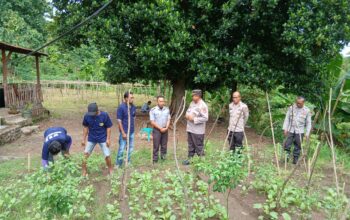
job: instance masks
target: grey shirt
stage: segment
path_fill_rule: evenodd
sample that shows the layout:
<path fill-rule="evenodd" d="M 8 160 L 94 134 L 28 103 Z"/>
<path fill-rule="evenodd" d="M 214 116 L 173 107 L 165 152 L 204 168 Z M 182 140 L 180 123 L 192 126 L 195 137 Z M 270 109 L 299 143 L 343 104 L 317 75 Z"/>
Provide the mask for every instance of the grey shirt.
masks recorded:
<path fill-rule="evenodd" d="M 309 136 L 311 129 L 311 113 L 309 108 L 305 106 L 301 108 L 297 107 L 296 103 L 294 105 L 289 107 L 284 122 L 283 126 L 283 130 L 285 130 L 291 133 L 303 134 L 305 129 L 306 129 L 306 135 Z"/>
<path fill-rule="evenodd" d="M 166 127 L 168 121 L 171 119 L 170 112 L 169 108 L 164 106 L 161 110 L 158 105 L 151 109 L 149 115 L 150 113 L 150 120 L 155 122 L 159 127 L 164 128 Z"/>
<path fill-rule="evenodd" d="M 191 121 L 187 120 L 187 127 L 186 131 L 191 133 L 198 134 L 205 134 L 206 123 L 208 120 L 208 108 L 205 102 L 201 99 L 198 103 L 196 103 L 192 101 L 187 111 L 186 110 L 186 115 L 193 115 L 195 120 Z"/>
<path fill-rule="evenodd" d="M 233 102 L 229 104 L 229 111 L 230 117 L 228 130 L 230 131 L 237 132 L 243 132 L 247 121 L 249 116 L 249 112 L 248 108 L 246 104 L 242 102 L 237 103 L 239 104 L 234 104 Z"/>

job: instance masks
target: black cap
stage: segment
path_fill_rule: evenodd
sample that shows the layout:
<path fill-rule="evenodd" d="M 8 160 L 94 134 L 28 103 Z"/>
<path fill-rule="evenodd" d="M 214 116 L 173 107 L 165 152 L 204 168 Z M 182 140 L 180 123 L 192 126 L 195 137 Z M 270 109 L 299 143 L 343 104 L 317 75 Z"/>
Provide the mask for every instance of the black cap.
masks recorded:
<path fill-rule="evenodd" d="M 192 91 L 192 96 L 195 95 L 202 97 L 202 91 L 200 89 L 196 89 Z"/>
<path fill-rule="evenodd" d="M 87 115 L 94 116 L 96 115 L 98 111 L 98 107 L 96 103 L 90 103 L 88 106 L 88 110 Z"/>

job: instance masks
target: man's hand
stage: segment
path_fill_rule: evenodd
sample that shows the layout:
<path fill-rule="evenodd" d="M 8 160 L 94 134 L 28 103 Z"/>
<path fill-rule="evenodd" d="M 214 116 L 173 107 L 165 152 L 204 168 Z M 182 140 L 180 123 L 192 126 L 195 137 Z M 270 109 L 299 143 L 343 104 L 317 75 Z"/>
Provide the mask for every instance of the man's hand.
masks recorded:
<path fill-rule="evenodd" d="M 107 147 L 109 148 L 110 146 L 110 139 L 107 139 L 106 142 Z"/>
<path fill-rule="evenodd" d="M 84 139 L 81 143 L 81 146 L 84 148 L 86 145 L 86 141 Z"/>
<path fill-rule="evenodd" d="M 160 132 L 163 133 L 165 133 L 167 130 L 167 128 L 160 128 Z"/>
<path fill-rule="evenodd" d="M 189 121 L 193 121 L 194 119 L 194 115 L 190 114 L 188 115 L 186 115 L 186 119 Z"/>
<path fill-rule="evenodd" d="M 127 138 L 127 137 L 126 133 L 123 132 L 122 135 L 122 137 L 125 141 Z"/>
<path fill-rule="evenodd" d="M 286 137 L 288 135 L 288 131 L 286 130 L 284 130 L 284 136 Z"/>

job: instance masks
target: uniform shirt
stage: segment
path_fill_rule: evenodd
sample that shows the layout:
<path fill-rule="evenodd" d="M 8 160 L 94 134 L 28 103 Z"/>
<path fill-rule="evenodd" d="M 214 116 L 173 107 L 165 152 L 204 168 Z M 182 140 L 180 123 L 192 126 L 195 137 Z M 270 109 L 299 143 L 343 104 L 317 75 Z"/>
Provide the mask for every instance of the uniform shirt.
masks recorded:
<path fill-rule="evenodd" d="M 229 113 L 230 117 L 228 130 L 234 132 L 243 132 L 244 130 L 244 128 L 249 117 L 249 112 L 248 108 L 246 104 L 242 102 L 239 102 L 236 106 L 233 102 L 229 104 Z"/>
<path fill-rule="evenodd" d="M 64 151 L 68 151 L 72 143 L 72 139 L 71 138 L 67 133 L 66 129 L 62 127 L 50 127 L 52 128 L 48 128 L 44 133 L 44 138 L 45 138 L 42 151 L 42 162 L 43 166 L 44 166 L 48 165 L 49 153 L 49 146 L 53 141 L 57 141 L 61 143 L 62 145 L 62 150 Z"/>
<path fill-rule="evenodd" d="M 311 113 L 308 107 L 304 106 L 305 107 L 299 108 L 295 103 L 294 105 L 289 107 L 284 122 L 283 126 L 283 130 L 285 130 L 291 133 L 303 134 L 306 127 L 306 135 L 309 136 L 311 129 Z"/>
<path fill-rule="evenodd" d="M 124 102 L 118 107 L 117 112 L 117 120 L 121 122 L 125 133 L 127 134 L 128 130 L 128 107 L 127 103 Z M 134 128 L 136 113 L 136 107 L 132 104 L 130 104 L 130 134 L 133 134 L 134 132 Z"/>
<path fill-rule="evenodd" d="M 192 101 L 186 113 L 186 115 L 194 115 L 194 120 L 192 121 L 188 121 L 187 119 L 187 132 L 193 133 L 196 134 L 205 134 L 206 123 L 208 120 L 208 108 L 206 104 L 203 100 L 201 100 L 197 103 L 196 103 Z"/>
<path fill-rule="evenodd" d="M 84 127 L 88 127 L 89 131 L 88 136 L 88 140 L 89 142 L 98 143 L 102 143 L 106 142 L 107 136 L 107 128 L 109 128 L 113 125 L 109 116 L 107 112 L 100 111 L 100 114 L 95 116 L 85 115 L 82 123 Z"/>
<path fill-rule="evenodd" d="M 166 127 L 168 121 L 171 119 L 170 112 L 169 108 L 164 106 L 162 109 L 157 106 L 156 106 L 152 108 L 150 112 L 150 120 L 155 122 L 159 127 L 164 128 Z"/>

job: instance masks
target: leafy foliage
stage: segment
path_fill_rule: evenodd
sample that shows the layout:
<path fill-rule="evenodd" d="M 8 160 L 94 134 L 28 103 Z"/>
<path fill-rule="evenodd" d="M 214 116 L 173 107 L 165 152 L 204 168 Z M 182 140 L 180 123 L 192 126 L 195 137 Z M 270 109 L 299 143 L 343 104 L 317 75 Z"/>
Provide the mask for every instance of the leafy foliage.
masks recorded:
<path fill-rule="evenodd" d="M 130 219 L 160 219 L 174 219 L 185 218 L 187 210 L 190 210 L 191 215 L 191 219 L 225 218 L 224 217 L 225 210 L 212 195 L 208 195 L 208 185 L 204 182 L 200 180 L 195 180 L 192 175 L 183 173 L 183 182 L 176 174 L 169 171 L 161 172 L 154 170 L 150 172 L 133 172 L 128 189 L 130 194 L 129 205 L 131 212 Z M 189 201 L 185 201 L 185 197 L 183 187 L 185 187 L 188 194 Z"/>

